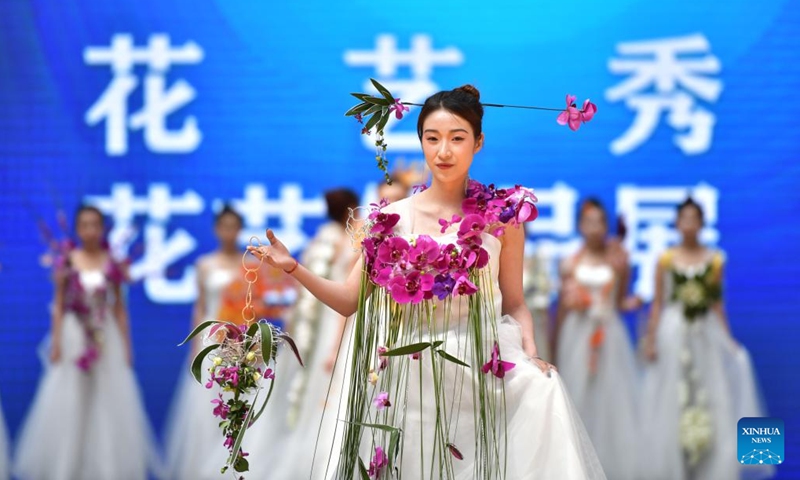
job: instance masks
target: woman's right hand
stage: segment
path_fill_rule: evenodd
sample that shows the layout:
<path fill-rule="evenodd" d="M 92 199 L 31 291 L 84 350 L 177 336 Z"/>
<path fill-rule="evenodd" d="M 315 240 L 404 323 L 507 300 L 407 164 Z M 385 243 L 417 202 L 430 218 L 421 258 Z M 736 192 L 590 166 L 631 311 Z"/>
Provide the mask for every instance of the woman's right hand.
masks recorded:
<path fill-rule="evenodd" d="M 258 258 L 263 259 L 271 266 L 285 271 L 292 269 L 295 265 L 295 260 L 291 255 L 288 250 L 276 236 L 272 230 L 268 229 L 266 233 L 269 246 L 262 245 L 258 246 L 248 246 L 246 249 Z"/>
<path fill-rule="evenodd" d="M 643 352 L 644 358 L 648 361 L 652 362 L 656 360 L 657 354 L 656 343 L 654 334 L 648 333 L 643 339 Z"/>

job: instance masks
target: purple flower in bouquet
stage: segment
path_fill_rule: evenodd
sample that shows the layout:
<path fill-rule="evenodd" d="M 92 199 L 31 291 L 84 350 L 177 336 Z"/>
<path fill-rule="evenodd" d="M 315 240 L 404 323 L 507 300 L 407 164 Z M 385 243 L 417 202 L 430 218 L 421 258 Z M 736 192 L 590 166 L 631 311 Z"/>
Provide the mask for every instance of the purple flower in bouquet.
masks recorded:
<path fill-rule="evenodd" d="M 486 222 L 482 216 L 477 214 L 469 214 L 464 217 L 459 227 L 458 236 L 461 241 L 466 242 L 481 235 L 486 227 Z"/>
<path fill-rule="evenodd" d="M 76 364 L 81 371 L 87 372 L 91 369 L 92 365 L 99 359 L 99 351 L 95 345 L 89 344 L 83 354 L 76 360 Z"/>
<path fill-rule="evenodd" d="M 434 279 L 434 284 L 432 289 L 432 293 L 440 300 L 443 300 L 449 296 L 453 290 L 455 283 L 456 283 L 452 276 L 448 274 L 438 274 Z"/>
<path fill-rule="evenodd" d="M 388 286 L 392 297 L 396 302 L 401 304 L 412 303 L 416 304 L 420 302 L 424 299 L 426 292 L 430 293 L 434 282 L 434 277 L 429 274 L 421 274 L 417 271 L 412 271 L 405 275 L 399 274 L 393 277 L 390 281 Z"/>
<path fill-rule="evenodd" d="M 474 267 L 481 268 L 488 263 L 488 252 L 480 246 L 483 241 L 479 238 L 472 239 L 473 244 L 470 244 L 465 241 L 459 240 L 459 243 L 465 246 L 460 255 L 462 265 L 467 269 Z"/>
<path fill-rule="evenodd" d="M 222 395 L 220 394 L 218 399 L 215 399 L 210 402 L 215 405 L 216 405 L 213 411 L 214 416 L 219 417 L 222 419 L 227 419 L 230 408 L 224 401 Z"/>
<path fill-rule="evenodd" d="M 388 349 L 384 346 L 380 346 L 377 351 L 378 352 L 379 360 L 379 364 L 378 369 L 382 371 L 383 370 L 385 370 L 388 366 L 389 359 L 382 354 L 387 353 Z"/>
<path fill-rule="evenodd" d="M 398 237 L 391 237 L 382 242 L 378 249 L 377 258 L 379 262 L 396 265 L 407 258 L 410 247 L 409 243 L 404 238 Z"/>
<path fill-rule="evenodd" d="M 448 222 L 447 220 L 443 219 L 439 219 L 439 223 L 441 226 L 440 234 L 441 232 L 443 235 L 450 226 L 459 222 L 462 220 L 462 217 L 458 215 L 453 215 L 450 221 Z"/>
<path fill-rule="evenodd" d="M 478 291 L 478 289 L 476 285 L 470 281 L 466 275 L 459 277 L 456 281 L 453 290 L 457 295 L 471 295 Z"/>
<path fill-rule="evenodd" d="M 228 435 L 225 440 L 223 444 L 224 447 L 228 449 L 230 449 L 232 448 L 234 443 L 234 439 L 233 436 Z"/>
<path fill-rule="evenodd" d="M 370 478 L 378 478 L 383 470 L 388 464 L 388 457 L 380 446 L 375 447 L 375 454 L 372 459 L 369 466 L 368 474 Z"/>
<path fill-rule="evenodd" d="M 499 346 L 495 341 L 490 360 L 482 366 L 482 372 L 485 374 L 490 372 L 498 378 L 504 378 L 506 372 L 514 368 L 515 364 L 511 362 L 502 361 L 500 358 Z"/>
<path fill-rule="evenodd" d="M 274 378 L 275 378 L 273 369 L 269 368 L 267 368 L 263 375 L 263 378 L 270 380 L 274 380 Z M 258 370 L 260 374 L 260 367 Z"/>
<path fill-rule="evenodd" d="M 395 225 L 400 221 L 400 214 L 390 214 L 379 212 L 374 218 L 374 223 L 369 232 L 374 235 L 387 235 L 392 233 Z"/>
<path fill-rule="evenodd" d="M 374 268 L 370 270 L 370 279 L 376 284 L 382 286 L 387 286 L 390 279 L 391 279 L 393 271 L 390 266 L 384 266 L 379 268 Z"/>
<path fill-rule="evenodd" d="M 419 269 L 425 269 L 428 265 L 436 260 L 439 254 L 440 248 L 439 243 L 432 238 L 426 235 L 421 235 L 415 240 L 408 253 L 409 262 L 415 267 Z"/>
<path fill-rule="evenodd" d="M 457 447 L 451 443 L 447 443 L 447 447 L 453 457 L 459 460 L 463 460 L 464 459 L 463 455 Z"/>
<path fill-rule="evenodd" d="M 373 403 L 377 410 L 382 410 L 387 407 L 390 407 L 391 405 L 388 392 L 380 392 L 373 401 Z"/>

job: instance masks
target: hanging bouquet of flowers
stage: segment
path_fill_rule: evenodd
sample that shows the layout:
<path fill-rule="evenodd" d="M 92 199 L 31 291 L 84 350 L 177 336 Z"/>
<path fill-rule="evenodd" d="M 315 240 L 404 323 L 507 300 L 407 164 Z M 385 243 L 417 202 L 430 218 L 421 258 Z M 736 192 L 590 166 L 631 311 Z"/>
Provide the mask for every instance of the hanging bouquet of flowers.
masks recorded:
<path fill-rule="evenodd" d="M 239 473 L 249 471 L 248 453 L 241 448 L 246 431 L 258 420 L 271 396 L 275 377 L 274 364 L 278 347 L 282 342 L 292 349 L 301 365 L 303 363 L 296 346 L 291 337 L 264 320 L 254 322 L 255 309 L 252 304 L 252 289 L 257 280 L 259 266 L 246 265 L 244 258 L 245 278 L 248 284 L 247 302 L 242 312 L 245 323 L 241 325 L 221 320 L 209 320 L 198 325 L 180 345 L 184 345 L 202 332 L 206 332 L 204 338 L 204 348 L 196 355 L 191 364 L 191 372 L 194 378 L 208 389 L 218 388 L 218 398 L 213 401 L 213 415 L 219 418 L 224 440 L 223 444 L 229 453 L 227 461 L 220 471 L 224 473 L 230 468 Z M 204 364 L 209 366 L 205 369 L 208 376 L 203 383 Z M 264 381 L 269 381 L 269 386 L 265 388 Z"/>
<path fill-rule="evenodd" d="M 680 302 L 683 306 L 685 318 L 691 322 L 706 314 L 711 307 L 722 298 L 721 284 L 717 270 L 712 263 L 698 273 L 683 273 L 673 269 L 672 273 L 674 288 L 671 300 Z"/>

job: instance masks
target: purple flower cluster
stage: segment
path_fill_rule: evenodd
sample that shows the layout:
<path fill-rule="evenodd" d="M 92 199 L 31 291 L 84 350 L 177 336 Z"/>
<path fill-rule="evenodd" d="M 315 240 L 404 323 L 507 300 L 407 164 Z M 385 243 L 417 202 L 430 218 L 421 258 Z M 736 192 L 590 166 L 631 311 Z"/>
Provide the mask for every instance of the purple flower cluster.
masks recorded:
<path fill-rule="evenodd" d="M 401 217 L 397 214 L 382 212 L 387 203 L 376 204 L 368 217 L 370 224 L 369 236 L 362 242 L 371 281 L 385 288 L 396 302 L 403 304 L 414 304 L 437 297 L 441 301 L 451 295 L 473 295 L 479 288 L 468 279 L 470 270 L 484 268 L 489 262 L 488 251 L 482 247 L 484 232 L 499 237 L 508 225 L 516 226 L 522 223 L 534 220 L 538 214 L 535 203 L 537 199 L 531 190 L 518 186 L 508 189 L 497 189 L 492 185 L 486 186 L 476 181 L 470 181 L 467 190 L 467 195 L 462 204 L 464 218 L 454 215 L 450 221 L 439 220 L 443 233 L 452 225 L 459 225 L 456 243 L 442 244 L 430 236 L 421 235 L 409 240 L 395 234 L 394 229 Z"/>

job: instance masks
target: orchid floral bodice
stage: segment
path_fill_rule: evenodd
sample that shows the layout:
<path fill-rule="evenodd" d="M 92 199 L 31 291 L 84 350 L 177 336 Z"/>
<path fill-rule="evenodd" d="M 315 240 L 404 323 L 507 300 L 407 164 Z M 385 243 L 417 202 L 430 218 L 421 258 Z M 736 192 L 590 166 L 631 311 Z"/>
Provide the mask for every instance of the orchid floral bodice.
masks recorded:
<path fill-rule="evenodd" d="M 371 282 L 385 289 L 398 304 L 414 304 L 433 299 L 443 301 L 449 297 L 454 301 L 476 294 L 478 288 L 470 279 L 470 273 L 488 267 L 496 284 L 501 243 L 499 238 L 507 227 L 517 227 L 523 223 L 535 219 L 538 213 L 534 204 L 536 198 L 532 190 L 520 186 L 504 189 L 470 180 L 462 205 L 463 217 L 456 215 L 449 219 L 439 219 L 442 235 L 434 236 L 414 233 L 414 197 L 398 203 L 396 208 L 388 209 L 386 204 L 374 205 L 366 224 L 367 235 L 362 244 L 365 258 L 365 266 Z M 444 234 L 448 229 L 455 226 L 457 230 Z M 391 209 L 402 213 L 388 213 Z"/>

